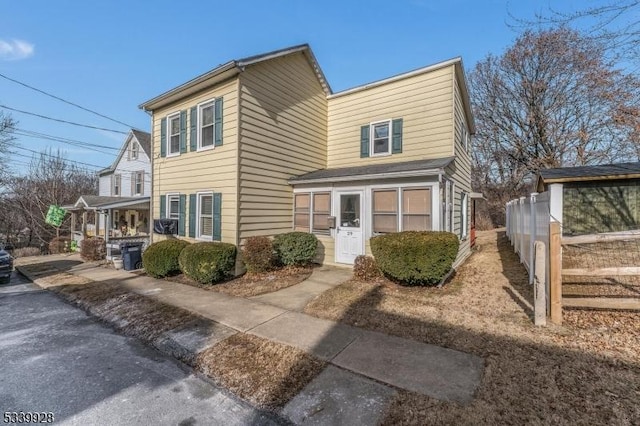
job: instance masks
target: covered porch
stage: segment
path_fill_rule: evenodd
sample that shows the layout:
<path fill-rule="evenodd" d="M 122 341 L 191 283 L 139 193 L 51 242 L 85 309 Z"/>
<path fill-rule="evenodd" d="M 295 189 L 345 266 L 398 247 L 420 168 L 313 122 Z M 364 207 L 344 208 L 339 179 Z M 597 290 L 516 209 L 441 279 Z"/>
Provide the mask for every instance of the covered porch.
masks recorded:
<path fill-rule="evenodd" d="M 108 261 L 120 255 L 121 244 L 128 243 L 143 243 L 142 250 L 146 249 L 150 242 L 149 230 L 150 222 L 149 216 L 150 208 L 150 197 L 119 197 L 97 196 L 81 196 L 73 206 L 67 208 L 71 215 L 71 238 L 80 248 L 84 237 L 98 237 L 105 240 Z"/>

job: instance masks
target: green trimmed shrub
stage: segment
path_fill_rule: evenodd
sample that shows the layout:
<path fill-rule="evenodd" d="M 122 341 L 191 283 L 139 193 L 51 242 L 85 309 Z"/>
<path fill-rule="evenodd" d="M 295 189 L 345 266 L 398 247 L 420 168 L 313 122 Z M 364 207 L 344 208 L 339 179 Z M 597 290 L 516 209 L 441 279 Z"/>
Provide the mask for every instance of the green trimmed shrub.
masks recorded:
<path fill-rule="evenodd" d="M 96 261 L 105 259 L 106 255 L 106 244 L 104 239 L 96 237 L 91 237 L 83 239 L 81 246 L 80 252 L 82 259 L 90 261 Z"/>
<path fill-rule="evenodd" d="M 49 246 L 49 254 L 56 254 L 65 253 L 70 251 L 70 247 L 71 239 L 65 236 L 55 237 L 50 241 Z"/>
<path fill-rule="evenodd" d="M 378 267 L 376 262 L 374 258 L 370 256 L 360 255 L 355 258 L 353 270 L 353 274 L 356 279 L 364 281 L 368 281 L 373 280 L 382 276 L 382 273 Z"/>
<path fill-rule="evenodd" d="M 271 239 L 265 236 L 257 236 L 247 238 L 242 249 L 242 257 L 248 272 L 265 272 L 271 269 L 275 262 L 275 253 Z"/>
<path fill-rule="evenodd" d="M 318 241 L 316 236 L 310 233 L 294 231 L 275 236 L 273 244 L 278 260 L 281 264 L 289 266 L 303 266 L 312 263 L 316 256 Z"/>
<path fill-rule="evenodd" d="M 450 270 L 458 252 L 459 241 L 456 235 L 448 232 L 428 231 L 421 232 L 413 231 L 392 233 L 371 238 L 370 243 L 372 252 L 379 268 L 388 277 L 405 285 L 429 285 L 438 284 Z"/>
<path fill-rule="evenodd" d="M 180 270 L 189 277 L 202 284 L 210 284 L 218 282 L 231 275 L 235 265 L 236 256 L 237 250 L 235 245 L 227 243 L 217 242 L 202 242 L 187 246 L 180 254 L 179 259 Z"/>
<path fill-rule="evenodd" d="M 180 254 L 185 247 L 190 245 L 188 241 L 177 239 L 167 239 L 151 244 L 142 254 L 143 267 L 149 276 L 160 278 L 180 272 L 180 267 L 178 262 L 178 258 Z"/>

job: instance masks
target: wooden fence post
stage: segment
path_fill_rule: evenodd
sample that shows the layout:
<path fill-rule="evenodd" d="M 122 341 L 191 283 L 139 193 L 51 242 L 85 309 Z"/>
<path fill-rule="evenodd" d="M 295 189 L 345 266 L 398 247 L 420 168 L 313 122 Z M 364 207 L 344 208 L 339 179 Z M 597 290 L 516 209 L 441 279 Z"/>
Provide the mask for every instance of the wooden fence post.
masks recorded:
<path fill-rule="evenodd" d="M 561 234 L 560 223 L 553 220 L 550 224 L 549 239 L 550 243 L 549 248 L 550 274 L 550 312 L 551 322 L 558 325 L 562 325 L 562 269 Z"/>
<path fill-rule="evenodd" d="M 546 284 L 545 280 L 546 276 L 546 249 L 545 244 L 541 241 L 536 241 L 534 245 L 535 249 L 535 267 L 531 269 L 535 269 L 534 286 L 534 324 L 537 326 L 546 326 L 546 313 L 547 309 L 546 294 Z"/>

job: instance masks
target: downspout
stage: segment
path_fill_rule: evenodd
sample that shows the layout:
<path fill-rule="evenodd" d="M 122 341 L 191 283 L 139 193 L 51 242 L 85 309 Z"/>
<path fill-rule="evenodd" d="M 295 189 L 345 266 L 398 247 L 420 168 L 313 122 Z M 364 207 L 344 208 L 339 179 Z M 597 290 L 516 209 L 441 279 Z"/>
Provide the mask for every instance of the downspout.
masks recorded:
<path fill-rule="evenodd" d="M 154 213 L 153 209 L 154 197 L 154 182 L 155 178 L 154 153 L 155 142 L 154 138 L 153 117 L 153 113 L 148 111 L 146 108 L 142 107 L 142 110 L 149 115 L 151 124 L 150 125 L 150 133 L 151 137 L 150 146 L 150 159 L 151 165 L 150 188 L 149 213 L 149 221 L 148 225 L 149 237 L 149 245 L 153 243 L 153 225 Z"/>

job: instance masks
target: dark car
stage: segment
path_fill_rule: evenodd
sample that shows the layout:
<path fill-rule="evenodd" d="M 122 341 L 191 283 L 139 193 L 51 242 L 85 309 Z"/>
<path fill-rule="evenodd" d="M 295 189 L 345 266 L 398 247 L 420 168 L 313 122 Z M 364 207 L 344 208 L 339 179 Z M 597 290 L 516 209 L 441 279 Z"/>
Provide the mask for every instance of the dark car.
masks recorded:
<path fill-rule="evenodd" d="M 13 259 L 9 253 L 4 250 L 0 250 L 0 283 L 8 283 L 13 269 Z"/>

